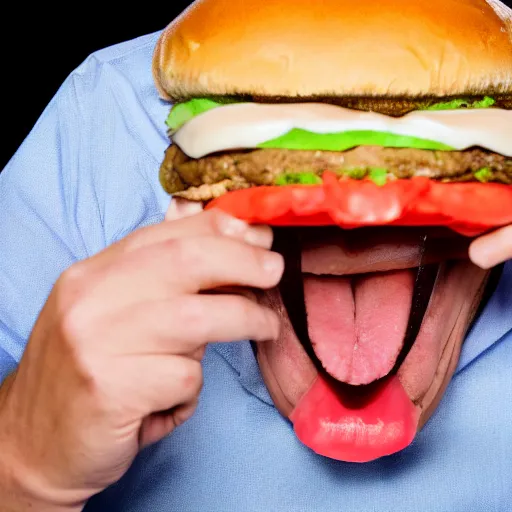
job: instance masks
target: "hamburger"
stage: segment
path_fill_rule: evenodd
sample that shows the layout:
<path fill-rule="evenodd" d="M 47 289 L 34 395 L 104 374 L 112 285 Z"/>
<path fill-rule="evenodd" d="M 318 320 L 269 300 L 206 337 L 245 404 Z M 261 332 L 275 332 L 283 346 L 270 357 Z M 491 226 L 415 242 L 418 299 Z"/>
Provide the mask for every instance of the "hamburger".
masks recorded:
<path fill-rule="evenodd" d="M 404 239 L 391 243 L 396 231 L 364 231 L 361 237 L 355 228 L 385 230 L 390 227 L 447 228 L 465 239 L 512 221 L 512 11 L 496 0 L 363 0 L 325 0 L 319 3 L 302 0 L 201 0 L 194 3 L 162 31 L 153 56 L 154 81 L 163 100 L 173 103 L 166 121 L 170 142 L 160 167 L 160 183 L 169 194 L 216 207 L 249 222 L 283 227 L 276 238 L 276 249 L 286 255 L 286 269 L 277 295 L 271 290 L 263 300 L 286 313 L 283 323 L 290 322 L 286 340 L 256 349 L 261 371 L 278 410 L 290 419 L 300 440 L 319 454 L 340 460 L 364 462 L 401 450 L 409 444 L 435 408 L 454 371 L 465 331 L 497 281 L 496 273 L 490 277 L 449 252 L 450 238 L 440 240 L 448 265 L 424 265 L 423 257 L 405 267 L 389 267 L 393 272 L 355 269 L 362 275 L 347 278 L 347 266 L 365 258 L 370 268 L 379 250 L 399 247 Z M 326 316 L 337 325 L 341 301 L 346 311 L 363 310 L 372 354 L 360 358 L 360 373 L 340 370 L 340 350 L 354 351 L 355 335 L 348 332 L 358 324 L 351 319 L 332 336 L 326 334 Z M 310 225 L 340 231 L 357 246 L 362 257 L 336 261 L 314 241 L 318 228 L 306 234 L 314 240 L 306 247 L 287 234 Z M 444 342 L 441 328 L 421 330 L 423 318 L 441 318 L 453 309 L 462 313 Z M 405 359 L 415 351 L 421 355 L 421 372 Z M 276 369 L 293 374 L 293 390 Z M 375 357 L 386 364 L 381 373 L 375 373 Z M 437 304 L 437 314 L 424 315 L 432 301 Z M 329 304 L 329 295 L 346 298 Z M 370 281 L 378 286 L 364 289 Z"/>
<path fill-rule="evenodd" d="M 172 142 L 160 167 L 160 180 L 165 190 L 175 196 L 209 203 L 251 221 L 285 225 L 308 222 L 352 227 L 364 224 L 444 224 L 470 235 L 511 221 L 512 145 L 508 136 L 512 131 L 512 11 L 496 0 L 410 2 L 406 0 L 352 2 L 348 0 L 309 1 L 205 0 L 194 3 L 163 30 L 154 53 L 153 75 L 161 97 L 173 103 L 166 124 Z M 305 185 L 317 211 L 298 212 Z M 347 199 L 357 193 L 358 201 Z"/>

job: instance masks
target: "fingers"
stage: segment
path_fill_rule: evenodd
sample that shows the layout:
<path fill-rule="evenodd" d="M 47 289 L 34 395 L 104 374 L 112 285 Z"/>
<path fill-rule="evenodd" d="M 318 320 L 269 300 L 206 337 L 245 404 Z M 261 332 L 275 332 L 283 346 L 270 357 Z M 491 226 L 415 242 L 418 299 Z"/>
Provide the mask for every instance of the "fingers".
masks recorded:
<path fill-rule="evenodd" d="M 109 324 L 115 333 L 115 337 L 123 340 L 122 344 L 106 345 L 105 349 L 113 352 L 120 351 L 124 354 L 138 354 L 145 355 L 168 354 L 186 355 L 200 359 L 203 354 L 203 345 L 213 342 L 228 342 L 241 340 L 264 341 L 277 339 L 280 327 L 279 319 L 274 312 L 242 296 L 230 295 L 186 295 L 170 301 L 139 304 L 128 311 L 124 310 L 115 320 L 109 319 Z"/>
<path fill-rule="evenodd" d="M 178 406 L 195 401 L 199 395 L 203 382 L 202 366 L 199 361 L 183 356 L 174 355 L 166 356 L 160 355 L 138 355 L 133 357 L 127 356 L 117 362 L 125 375 L 131 375 L 130 383 L 126 386 L 122 396 L 118 400 L 126 400 L 135 410 L 137 416 L 144 417 L 155 412 L 170 410 Z"/>
<path fill-rule="evenodd" d="M 125 250 L 134 250 L 152 244 L 156 244 L 168 240 L 186 237 L 211 236 L 215 235 L 224 236 L 242 241 L 252 245 L 269 248 L 272 243 L 272 230 L 267 226 L 250 226 L 245 222 L 226 214 L 219 210 L 211 210 L 197 215 L 188 216 L 171 222 L 165 222 L 145 228 L 126 238 L 124 242 L 120 242 L 121 248 Z"/>
<path fill-rule="evenodd" d="M 469 249 L 469 256 L 472 262 L 483 269 L 488 269 L 511 258 L 512 260 L 512 225 L 497 230 L 493 232 L 480 237 L 473 241 Z"/>
<path fill-rule="evenodd" d="M 161 246 L 161 253 L 168 263 L 168 272 L 170 278 L 183 293 L 195 293 L 227 286 L 237 286 L 261 289 L 268 289 L 277 285 L 282 275 L 284 268 L 284 260 L 280 254 L 257 247 L 253 247 L 235 240 L 212 237 L 208 238 L 204 237 L 200 240 L 192 238 L 182 239 L 172 244 Z M 176 268 L 181 270 L 180 276 L 173 273 L 171 268 Z M 159 259 L 159 255 L 155 253 L 155 259 Z"/>
<path fill-rule="evenodd" d="M 140 447 L 143 448 L 160 440 L 186 421 L 194 414 L 198 402 L 197 399 L 174 408 L 168 411 L 158 412 L 147 416 L 143 421 L 140 429 L 139 440 Z"/>
<path fill-rule="evenodd" d="M 226 286 L 247 287 L 261 289 L 268 289 L 276 286 L 280 279 L 284 268 L 282 255 L 261 248 L 247 245 L 238 241 L 220 237 L 203 237 L 172 240 L 138 250 L 121 259 L 117 259 L 114 264 L 98 276 L 92 276 L 89 271 L 82 277 L 84 289 L 88 290 L 88 296 L 84 298 L 92 310 L 109 308 L 111 303 L 119 310 L 133 304 L 147 300 L 151 302 L 169 299 L 180 294 L 190 294 Z M 69 285 L 80 290 L 80 283 Z"/>
<path fill-rule="evenodd" d="M 171 222 L 166 222 L 140 229 L 84 262 L 76 265 L 78 272 L 67 272 L 72 275 L 86 274 L 86 285 L 90 290 L 90 283 L 96 280 L 103 281 L 118 273 L 120 269 L 133 267 L 134 259 L 139 270 L 144 264 L 144 260 L 151 259 L 147 254 L 162 252 L 162 245 L 167 244 L 168 259 L 160 264 L 151 261 L 152 270 L 155 274 L 154 278 L 158 278 L 167 269 L 177 274 L 190 267 L 191 263 L 187 259 L 187 248 L 178 241 L 194 237 L 194 242 L 188 244 L 192 255 L 202 251 L 203 261 L 209 259 L 207 248 L 201 239 L 204 237 L 236 240 L 248 246 L 259 247 L 269 250 L 272 244 L 273 236 L 271 228 L 267 226 L 250 226 L 246 223 L 217 210 L 211 210 L 203 213 L 186 216 Z M 127 292 L 119 282 L 118 294 Z M 230 256 L 226 254 L 227 258 L 237 265 Z M 156 300 L 164 298 L 160 296 L 152 298 Z"/>

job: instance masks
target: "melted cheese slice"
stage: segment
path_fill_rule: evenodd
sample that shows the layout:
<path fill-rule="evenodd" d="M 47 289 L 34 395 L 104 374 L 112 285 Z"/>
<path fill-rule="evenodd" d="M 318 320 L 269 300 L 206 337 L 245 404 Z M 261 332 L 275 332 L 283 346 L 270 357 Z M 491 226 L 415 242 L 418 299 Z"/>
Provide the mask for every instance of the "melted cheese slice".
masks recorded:
<path fill-rule="evenodd" d="M 350 131 L 375 131 L 430 140 L 445 144 L 456 150 L 463 150 L 476 145 L 506 156 L 512 156 L 512 111 L 499 109 L 468 109 L 433 111 L 414 111 L 396 119 L 379 113 L 357 111 L 333 105 L 317 103 L 274 104 L 238 103 L 218 107 L 196 116 L 181 127 L 173 136 L 173 140 L 190 158 L 200 158 L 214 152 L 247 148 L 255 148 L 264 143 L 284 135 L 294 129 L 300 129 L 319 134 L 340 133 Z"/>

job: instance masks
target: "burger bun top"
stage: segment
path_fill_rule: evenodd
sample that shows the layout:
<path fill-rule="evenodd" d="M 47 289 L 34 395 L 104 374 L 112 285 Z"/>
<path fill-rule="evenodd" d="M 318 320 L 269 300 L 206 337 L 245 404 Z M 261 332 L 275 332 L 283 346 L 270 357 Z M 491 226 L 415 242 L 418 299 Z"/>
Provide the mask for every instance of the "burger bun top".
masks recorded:
<path fill-rule="evenodd" d="M 309 0 L 197 0 L 163 30 L 154 51 L 153 74 L 160 96 L 167 100 L 178 101 L 194 97 L 233 95 L 306 98 L 351 96 L 388 97 L 444 97 L 449 96 L 512 93 L 512 10 L 497 0 Z"/>

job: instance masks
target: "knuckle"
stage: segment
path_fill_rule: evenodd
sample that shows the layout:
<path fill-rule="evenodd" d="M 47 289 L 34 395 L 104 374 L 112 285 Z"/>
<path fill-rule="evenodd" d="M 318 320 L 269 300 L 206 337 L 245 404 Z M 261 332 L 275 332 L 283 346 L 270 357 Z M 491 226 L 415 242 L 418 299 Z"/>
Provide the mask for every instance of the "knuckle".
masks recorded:
<path fill-rule="evenodd" d="M 88 341 L 95 338 L 93 329 L 98 329 L 98 323 L 92 317 L 90 308 L 86 307 L 86 288 L 85 284 L 89 278 L 85 263 L 77 263 L 64 272 L 58 282 L 58 289 L 55 296 L 56 310 L 56 316 L 53 324 L 52 331 L 58 344 L 60 354 L 69 364 L 73 369 L 75 377 L 80 380 L 85 388 L 92 391 L 98 387 L 98 380 L 93 370 Z"/>
<path fill-rule="evenodd" d="M 248 224 L 244 221 L 230 215 L 220 210 L 216 209 L 212 211 L 212 217 L 213 227 L 216 234 L 233 238 L 243 239 L 248 230 Z"/>
<path fill-rule="evenodd" d="M 125 237 L 118 242 L 117 241 L 117 246 L 124 252 L 131 252 L 136 249 L 142 246 L 146 233 L 146 231 L 138 230 Z"/>
<path fill-rule="evenodd" d="M 264 279 L 266 276 L 266 272 L 264 272 L 266 251 L 260 248 L 255 247 L 251 247 L 250 250 L 251 252 L 249 262 L 250 260 L 251 265 L 256 276 Z"/>
<path fill-rule="evenodd" d="M 76 349 L 75 354 L 75 377 L 76 381 L 79 385 L 95 403 L 99 405 L 106 403 L 106 399 L 103 380 L 105 374 L 100 371 L 99 366 L 93 357 L 80 353 Z"/>
<path fill-rule="evenodd" d="M 81 306 L 82 299 L 84 298 L 90 285 L 90 281 L 85 262 L 79 262 L 66 269 L 58 280 L 54 288 L 52 295 L 57 312 L 61 320 L 62 331 L 74 337 L 85 323 L 83 317 L 85 312 Z"/>
<path fill-rule="evenodd" d="M 152 241 L 161 227 L 168 227 L 169 224 L 165 223 L 161 225 L 151 225 L 137 228 L 133 231 L 111 246 L 112 247 L 118 247 L 122 253 L 127 253 L 143 248 Z"/>
<path fill-rule="evenodd" d="M 86 332 L 88 331 L 88 327 L 91 323 L 88 317 L 87 311 L 78 304 L 74 304 L 67 308 L 67 310 L 62 314 L 60 322 L 60 332 L 64 340 L 71 344 L 74 344 L 86 337 Z"/>
<path fill-rule="evenodd" d="M 96 283 L 96 277 L 91 273 L 90 268 L 86 260 L 74 264 L 64 271 L 58 279 L 51 293 L 51 299 L 58 315 L 66 315 L 70 314 L 70 310 L 78 307 L 90 294 Z M 73 312 L 72 317 L 75 317 L 76 312 Z"/>
<path fill-rule="evenodd" d="M 61 341 L 59 348 L 61 354 L 73 369 L 73 376 L 83 389 L 87 390 L 88 394 L 92 396 L 99 396 L 100 392 L 103 372 L 99 371 L 99 366 L 98 355 L 91 349 L 89 341 L 94 339 L 94 335 L 91 331 L 91 322 L 84 308 L 73 306 L 62 317 L 59 326 L 59 337 Z"/>
<path fill-rule="evenodd" d="M 87 276 L 87 266 L 85 262 L 79 262 L 72 265 L 63 272 L 57 281 L 56 288 L 60 294 L 70 295 L 69 294 L 75 295 L 81 288 Z"/>
<path fill-rule="evenodd" d="M 224 219 L 225 215 L 221 210 L 214 208 L 204 213 L 204 217 L 208 224 L 208 227 L 216 234 L 222 234 L 222 226 Z"/>

